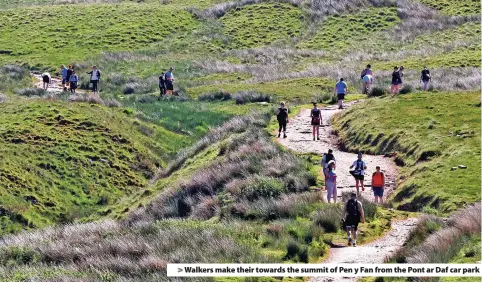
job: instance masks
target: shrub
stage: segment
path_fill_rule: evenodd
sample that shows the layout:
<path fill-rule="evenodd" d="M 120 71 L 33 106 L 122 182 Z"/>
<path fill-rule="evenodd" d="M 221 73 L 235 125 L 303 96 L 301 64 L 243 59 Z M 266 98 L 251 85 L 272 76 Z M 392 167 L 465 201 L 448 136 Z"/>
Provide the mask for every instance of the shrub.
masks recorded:
<path fill-rule="evenodd" d="M 414 87 L 412 85 L 408 84 L 404 84 L 402 88 L 400 89 L 399 93 L 402 94 L 406 94 L 410 93 L 414 91 Z"/>
<path fill-rule="evenodd" d="M 14 80 L 21 80 L 29 76 L 28 70 L 17 65 L 5 65 L 0 69 L 0 73 L 3 74 L 7 75 L 9 77 Z"/>
<path fill-rule="evenodd" d="M 375 86 L 376 87 L 371 88 L 371 89 L 368 96 L 371 97 L 377 97 L 382 96 L 386 94 L 386 90 L 384 88 Z"/>
<path fill-rule="evenodd" d="M 243 188 L 241 190 L 241 194 L 249 200 L 252 200 L 264 197 L 277 197 L 286 191 L 286 187 L 285 187 L 284 183 L 277 179 L 269 177 L 260 176 L 260 177 L 255 178 L 251 181 Z"/>
<path fill-rule="evenodd" d="M 286 250 L 287 252 L 284 258 L 285 259 L 291 259 L 295 257 L 298 253 L 300 251 L 300 247 L 298 243 L 291 241 L 293 242 L 289 242 L 286 246 Z"/>
<path fill-rule="evenodd" d="M 226 101 L 231 99 L 232 97 L 231 93 L 222 90 L 218 92 L 210 92 L 202 95 L 198 97 L 198 100 L 201 101 Z"/>
<path fill-rule="evenodd" d="M 314 217 L 314 222 L 319 226 L 323 228 L 325 232 L 330 233 L 339 231 L 341 225 L 342 213 L 343 211 L 341 206 L 334 204 L 336 205 L 331 205 L 325 209 L 317 212 Z"/>
<path fill-rule="evenodd" d="M 135 92 L 136 86 L 136 84 L 132 83 L 128 83 L 124 85 L 123 90 L 123 94 L 127 95 L 132 94 L 136 93 Z"/>
<path fill-rule="evenodd" d="M 235 100 L 237 105 L 238 104 L 242 104 L 252 102 L 271 102 L 272 99 L 271 96 L 265 94 L 261 94 L 253 91 L 242 91 L 235 93 L 233 97 Z"/>
<path fill-rule="evenodd" d="M 28 96 L 26 97 L 37 96 L 42 96 L 46 94 L 47 93 L 44 89 L 38 88 L 25 88 L 17 91 L 18 94 L 22 96 Z"/>

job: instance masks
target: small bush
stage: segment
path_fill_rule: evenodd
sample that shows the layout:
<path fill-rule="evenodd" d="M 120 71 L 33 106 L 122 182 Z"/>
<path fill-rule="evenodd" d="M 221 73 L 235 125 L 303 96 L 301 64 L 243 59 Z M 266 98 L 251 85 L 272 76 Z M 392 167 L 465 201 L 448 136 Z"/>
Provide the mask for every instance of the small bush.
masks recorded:
<path fill-rule="evenodd" d="M 38 88 L 25 88 L 17 91 L 18 94 L 22 96 L 28 96 L 26 97 L 37 96 L 42 96 L 46 94 L 47 93 L 44 89 Z"/>
<path fill-rule="evenodd" d="M 236 103 L 236 104 L 240 104 L 256 102 L 271 102 L 272 99 L 271 96 L 265 94 L 261 94 L 253 91 L 242 91 L 235 93 L 233 97 L 235 99 Z"/>
<path fill-rule="evenodd" d="M 0 69 L 0 73 L 5 74 L 9 77 L 14 80 L 21 80 L 28 76 L 29 76 L 28 70 L 26 70 L 26 69 L 16 65 L 5 65 Z"/>
<path fill-rule="evenodd" d="M 132 94 L 136 93 L 135 92 L 136 85 L 131 83 L 127 83 L 129 84 L 124 85 L 123 90 L 123 94 L 127 95 Z"/>
<path fill-rule="evenodd" d="M 340 228 L 341 224 L 342 214 L 343 211 L 341 206 L 337 205 L 333 205 L 323 210 L 319 211 L 315 214 L 314 221 L 317 225 L 323 228 L 325 232 L 329 233 L 338 232 Z"/>
<path fill-rule="evenodd" d="M 400 89 L 399 93 L 402 94 L 406 94 L 410 93 L 414 91 L 414 87 L 412 85 L 408 84 L 404 84 L 402 88 Z"/>
<path fill-rule="evenodd" d="M 294 242 L 289 242 L 286 247 L 287 252 L 284 258 L 285 259 L 291 259 L 295 257 L 299 252 L 300 251 L 300 247 L 298 243 Z"/>
<path fill-rule="evenodd" d="M 370 91 L 368 96 L 371 97 L 377 97 L 382 96 L 386 94 L 386 90 L 384 88 L 380 87 L 373 87 Z"/>
<path fill-rule="evenodd" d="M 264 198 L 268 197 L 277 197 L 286 191 L 284 183 L 277 179 L 268 177 L 259 177 L 255 178 L 244 187 L 241 190 L 242 197 L 243 196 L 249 200 L 252 200 L 264 197 Z"/>
<path fill-rule="evenodd" d="M 222 90 L 218 92 L 210 92 L 202 95 L 198 97 L 198 100 L 201 101 L 226 101 L 231 99 L 232 97 L 231 93 Z"/>

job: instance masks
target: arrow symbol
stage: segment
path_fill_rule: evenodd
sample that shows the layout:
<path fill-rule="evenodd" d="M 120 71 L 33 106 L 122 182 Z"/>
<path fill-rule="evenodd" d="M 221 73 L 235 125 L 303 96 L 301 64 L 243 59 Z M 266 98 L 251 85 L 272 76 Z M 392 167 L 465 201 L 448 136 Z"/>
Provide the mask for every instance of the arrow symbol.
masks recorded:
<path fill-rule="evenodd" d="M 182 272 L 184 270 L 182 268 L 178 268 L 178 272 Z"/>

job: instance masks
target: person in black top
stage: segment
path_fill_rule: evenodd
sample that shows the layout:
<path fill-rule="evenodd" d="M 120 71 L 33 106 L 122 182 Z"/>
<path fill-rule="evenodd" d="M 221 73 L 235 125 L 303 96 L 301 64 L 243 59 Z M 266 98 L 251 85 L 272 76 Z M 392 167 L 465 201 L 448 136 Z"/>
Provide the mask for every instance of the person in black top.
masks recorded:
<path fill-rule="evenodd" d="M 280 106 L 277 110 L 276 114 L 279 125 L 279 131 L 278 138 L 280 137 L 281 133 L 282 129 L 283 131 L 283 138 L 285 138 L 287 137 L 286 132 L 286 127 L 288 122 L 289 124 L 288 110 L 285 106 L 285 102 L 281 102 L 280 105 Z"/>
<path fill-rule="evenodd" d="M 159 77 L 159 82 L 160 96 L 162 96 L 166 94 L 166 89 L 165 78 L 165 74 L 163 71 Z"/>
<path fill-rule="evenodd" d="M 70 77 L 72 76 L 73 72 L 73 70 L 72 65 L 69 65 L 68 67 L 66 79 L 66 85 L 65 83 L 66 87 L 65 86 L 64 91 L 67 91 L 67 87 L 70 87 Z"/>
<path fill-rule="evenodd" d="M 317 137 L 319 141 L 319 128 L 322 123 L 322 119 L 321 110 L 317 107 L 317 103 L 313 103 L 313 108 L 311 111 L 311 122 L 313 134 L 313 141 L 315 141 L 315 137 Z"/>
<path fill-rule="evenodd" d="M 421 72 L 421 82 L 423 82 L 423 90 L 426 91 L 430 82 L 431 82 L 431 78 L 429 69 L 425 66 L 424 65 L 424 69 Z"/>
<path fill-rule="evenodd" d="M 401 81 L 401 77 L 400 70 L 397 65 L 396 67 L 395 65 L 392 75 L 392 76 L 391 95 L 395 94 L 399 94 L 398 93 L 400 89 Z"/>

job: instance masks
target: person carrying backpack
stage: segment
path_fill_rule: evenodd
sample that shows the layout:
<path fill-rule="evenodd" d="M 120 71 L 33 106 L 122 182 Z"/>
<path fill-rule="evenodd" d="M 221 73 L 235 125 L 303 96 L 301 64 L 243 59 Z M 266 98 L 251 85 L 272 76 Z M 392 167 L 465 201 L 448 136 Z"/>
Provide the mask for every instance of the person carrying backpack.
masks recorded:
<path fill-rule="evenodd" d="M 337 96 L 339 109 L 343 109 L 343 101 L 347 92 L 347 84 L 345 83 L 343 78 L 340 78 L 339 82 L 335 85 L 335 87 L 334 91 Z"/>
<path fill-rule="evenodd" d="M 357 194 L 353 192 L 350 196 L 350 199 L 345 203 L 344 207 L 343 218 L 348 239 L 348 246 L 353 245 L 353 247 L 356 247 L 357 235 L 357 230 L 359 222 L 364 223 L 365 221 L 365 216 L 362 204 L 361 202 L 357 200 Z M 353 241 L 352 239 L 353 236 Z"/>
<path fill-rule="evenodd" d="M 424 69 L 421 72 L 421 82 L 423 82 L 423 90 L 426 91 L 427 91 L 429 83 L 431 82 L 431 78 L 429 69 L 425 66 L 424 65 Z"/>
<path fill-rule="evenodd" d="M 43 73 L 41 75 L 43 83 L 43 89 L 46 90 L 48 89 L 49 85 L 51 82 L 51 75 L 47 72 Z"/>
<path fill-rule="evenodd" d="M 375 203 L 378 204 L 378 203 L 383 204 L 383 195 L 385 183 L 385 177 L 384 173 L 380 171 L 380 166 L 376 166 L 376 172 L 373 173 L 372 177 L 372 181 L 371 183 L 375 199 Z"/>
<path fill-rule="evenodd" d="M 162 96 L 166 94 L 165 74 L 163 71 L 159 77 L 159 82 L 160 96 Z"/>
<path fill-rule="evenodd" d="M 402 82 L 400 70 L 398 67 L 399 66 L 395 66 L 392 74 L 392 78 L 391 93 L 393 97 L 393 94 L 398 94 L 400 89 L 400 86 Z"/>
<path fill-rule="evenodd" d="M 279 125 L 279 129 L 278 138 L 280 138 L 281 132 L 283 129 L 283 138 L 285 138 L 287 137 L 286 132 L 286 128 L 287 124 L 289 121 L 288 113 L 288 109 L 285 106 L 285 102 L 281 102 L 280 105 L 280 106 L 277 110 L 276 114 Z"/>
<path fill-rule="evenodd" d="M 91 72 L 87 72 L 87 74 L 90 74 L 90 81 L 92 85 L 92 89 L 94 94 L 98 94 L 98 84 L 100 80 L 101 74 L 100 72 L 95 65 L 94 65 Z"/>
<path fill-rule="evenodd" d="M 318 140 L 320 139 L 319 136 L 319 128 L 322 123 L 322 119 L 321 110 L 317 107 L 317 103 L 313 103 L 313 108 L 311 111 L 311 121 L 313 136 L 313 141 L 315 141 L 315 133 Z"/>
<path fill-rule="evenodd" d="M 363 71 L 362 71 L 360 76 L 363 83 L 363 90 L 362 94 L 368 94 L 368 90 L 373 82 L 373 73 L 371 69 L 371 65 L 369 63 Z"/>
<path fill-rule="evenodd" d="M 78 85 L 78 77 L 75 72 L 75 71 L 72 70 L 72 73 L 69 79 L 70 87 L 70 89 L 71 93 L 75 93 Z"/>
<path fill-rule="evenodd" d="M 350 172 L 354 177 L 356 182 L 356 188 L 358 195 L 359 193 L 359 184 L 361 184 L 362 190 L 363 191 L 365 190 L 364 185 L 364 170 L 367 169 L 366 163 L 362 160 L 362 153 L 358 153 L 358 157 L 356 161 L 354 161 L 350 168 L 351 169 Z"/>
<path fill-rule="evenodd" d="M 69 65 L 67 71 L 66 82 L 66 86 L 69 87 L 70 87 L 70 78 L 73 72 L 73 70 L 72 65 Z"/>
<path fill-rule="evenodd" d="M 166 94 L 168 95 L 172 95 L 173 93 L 173 85 L 174 77 L 173 72 L 174 68 L 171 66 L 167 72 L 166 71 L 165 76 Z"/>
<path fill-rule="evenodd" d="M 325 182 L 325 186 L 327 191 L 327 199 L 328 203 L 330 203 L 332 198 L 333 198 L 333 202 L 336 203 L 337 196 L 336 179 L 336 174 L 334 170 L 335 168 L 335 162 L 334 160 L 330 160 L 327 165 L 327 168 L 324 169 Z"/>
<path fill-rule="evenodd" d="M 324 153 L 321 162 L 321 164 L 324 169 L 328 167 L 328 162 L 332 160 L 336 161 L 334 156 L 333 154 L 333 150 L 329 148 L 328 153 Z"/>

